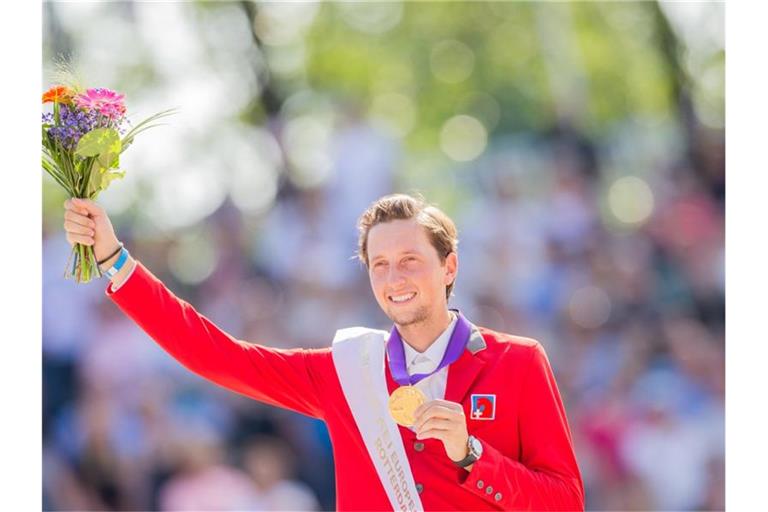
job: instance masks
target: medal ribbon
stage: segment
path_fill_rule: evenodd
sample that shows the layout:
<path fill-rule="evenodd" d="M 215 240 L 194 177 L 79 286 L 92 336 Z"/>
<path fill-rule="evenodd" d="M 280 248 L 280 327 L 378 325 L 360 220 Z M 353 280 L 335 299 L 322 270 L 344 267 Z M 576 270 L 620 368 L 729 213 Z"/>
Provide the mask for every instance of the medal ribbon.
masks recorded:
<path fill-rule="evenodd" d="M 457 321 L 442 359 L 440 363 L 433 372 L 408 376 L 403 342 L 396 327 L 392 328 L 386 347 L 387 354 L 389 358 L 391 372 L 394 380 L 401 385 L 412 385 L 437 372 L 458 359 L 465 348 L 471 333 L 471 325 L 458 310 L 453 310 L 457 316 Z"/>

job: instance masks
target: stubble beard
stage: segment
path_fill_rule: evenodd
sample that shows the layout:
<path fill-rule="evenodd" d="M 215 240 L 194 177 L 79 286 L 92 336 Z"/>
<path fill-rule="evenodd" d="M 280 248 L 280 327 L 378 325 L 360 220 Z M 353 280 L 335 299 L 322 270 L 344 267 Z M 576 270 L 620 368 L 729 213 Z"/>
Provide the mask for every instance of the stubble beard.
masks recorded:
<path fill-rule="evenodd" d="M 398 313 L 389 312 L 387 316 L 399 327 L 404 327 L 413 325 L 424 322 L 429 318 L 429 311 L 426 306 L 422 305 L 412 311 L 406 312 L 396 312 Z"/>

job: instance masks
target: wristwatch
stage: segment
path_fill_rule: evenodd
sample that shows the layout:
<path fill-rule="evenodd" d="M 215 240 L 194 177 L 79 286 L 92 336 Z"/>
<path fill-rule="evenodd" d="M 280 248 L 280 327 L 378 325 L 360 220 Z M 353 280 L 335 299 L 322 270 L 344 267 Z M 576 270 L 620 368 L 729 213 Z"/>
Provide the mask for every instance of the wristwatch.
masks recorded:
<path fill-rule="evenodd" d="M 463 468 L 468 466 L 474 463 L 481 457 L 483 449 L 481 442 L 474 436 L 470 435 L 468 438 L 467 444 L 469 452 L 465 458 L 459 461 L 454 461 L 454 464 L 458 466 Z"/>

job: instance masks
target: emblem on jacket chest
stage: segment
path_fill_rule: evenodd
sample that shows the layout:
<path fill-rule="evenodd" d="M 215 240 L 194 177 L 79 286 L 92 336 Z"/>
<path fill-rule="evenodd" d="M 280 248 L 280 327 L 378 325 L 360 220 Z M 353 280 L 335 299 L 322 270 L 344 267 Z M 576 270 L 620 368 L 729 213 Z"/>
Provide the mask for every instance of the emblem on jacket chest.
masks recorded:
<path fill-rule="evenodd" d="M 471 394 L 471 403 L 470 418 L 474 420 L 491 420 L 495 419 L 496 403 L 496 394 Z"/>

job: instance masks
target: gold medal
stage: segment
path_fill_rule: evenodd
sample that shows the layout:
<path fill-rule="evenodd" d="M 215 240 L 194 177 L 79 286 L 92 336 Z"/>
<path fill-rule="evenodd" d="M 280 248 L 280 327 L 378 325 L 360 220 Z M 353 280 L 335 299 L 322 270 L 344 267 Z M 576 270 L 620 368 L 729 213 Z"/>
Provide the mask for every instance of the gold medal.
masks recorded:
<path fill-rule="evenodd" d="M 422 391 L 413 386 L 403 386 L 398 388 L 390 395 L 388 405 L 390 414 L 395 421 L 400 425 L 407 427 L 412 426 L 415 422 L 415 410 L 422 404 L 426 402 L 426 398 Z"/>

